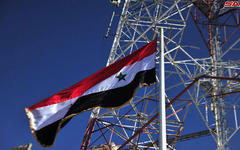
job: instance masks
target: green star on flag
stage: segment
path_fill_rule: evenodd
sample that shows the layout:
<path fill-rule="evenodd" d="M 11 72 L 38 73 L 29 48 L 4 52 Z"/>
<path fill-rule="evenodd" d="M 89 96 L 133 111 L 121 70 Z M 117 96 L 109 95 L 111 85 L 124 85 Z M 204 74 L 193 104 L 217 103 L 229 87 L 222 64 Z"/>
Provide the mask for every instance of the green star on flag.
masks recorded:
<path fill-rule="evenodd" d="M 122 80 L 127 80 L 125 78 L 126 74 L 122 74 L 120 71 L 120 74 L 117 76 L 115 77 L 118 78 L 118 82 Z"/>

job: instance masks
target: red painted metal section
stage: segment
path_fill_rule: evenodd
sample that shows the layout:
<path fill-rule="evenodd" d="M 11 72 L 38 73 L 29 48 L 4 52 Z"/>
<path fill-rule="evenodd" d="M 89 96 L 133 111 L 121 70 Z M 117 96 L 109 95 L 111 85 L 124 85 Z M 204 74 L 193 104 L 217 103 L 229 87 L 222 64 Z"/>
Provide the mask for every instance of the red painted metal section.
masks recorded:
<path fill-rule="evenodd" d="M 232 94 L 236 93 L 240 93 L 240 91 L 231 91 L 233 92 L 222 93 L 217 95 L 213 95 L 207 96 L 207 98 L 216 97 L 220 97 Z"/>
<path fill-rule="evenodd" d="M 213 42 L 212 27 L 212 16 L 211 12 L 212 2 L 210 1 L 208 1 L 208 17 L 209 23 L 208 28 L 209 42 L 209 46 L 210 50 L 209 48 L 210 54 L 210 56 L 216 56 L 212 53 L 215 53 L 213 49 Z"/>
<path fill-rule="evenodd" d="M 145 125 L 144 123 L 144 127 L 143 125 L 141 129 L 140 127 L 140 129 L 136 131 L 136 133 L 132 136 L 124 143 L 117 149 L 120 150 L 127 144 L 135 137 L 142 132 L 144 128 L 145 128 L 153 121 L 158 117 L 158 113 L 156 113 Z"/>
<path fill-rule="evenodd" d="M 196 83 L 194 82 L 196 82 L 203 76 L 196 78 L 195 79 L 191 84 L 190 84 L 182 91 L 174 98 L 170 101 L 171 102 L 166 105 L 166 109 L 173 103 L 183 94 L 194 84 Z"/>
<path fill-rule="evenodd" d="M 111 148 L 110 144 L 107 140 L 102 130 L 100 128 L 100 131 L 102 135 L 103 136 L 107 146 L 108 146 L 109 150 L 111 150 Z M 99 129 L 100 127 L 97 121 L 97 125 Z"/>
<path fill-rule="evenodd" d="M 194 9 L 194 13 L 190 12 L 190 13 L 197 28 L 197 29 L 199 32 L 204 43 L 208 49 L 210 56 L 214 56 L 213 43 L 213 26 L 217 25 L 217 24 L 213 24 L 213 20 L 219 17 L 223 16 L 227 14 L 232 13 L 233 18 L 234 16 L 232 12 L 236 10 L 237 9 L 233 9 L 229 10 L 222 14 L 220 14 L 217 16 L 211 12 L 212 7 L 213 3 L 211 0 L 204 0 L 202 1 L 197 1 L 193 2 L 195 7 Z M 237 28 L 236 29 L 230 33 L 228 37 L 227 36 L 226 26 L 232 26 L 227 24 L 227 20 L 221 24 L 218 24 L 219 25 L 223 26 L 224 40 L 222 41 L 224 41 L 221 45 L 222 48 L 236 33 L 240 28 L 240 23 L 235 18 L 236 22 L 236 25 L 231 25 Z M 199 24 L 206 25 L 208 28 L 208 32 L 207 30 L 208 37 L 204 37 L 203 30 L 204 32 L 203 28 L 202 31 L 199 26 Z M 207 23 L 205 24 L 203 20 L 202 21 L 203 16 L 205 16 L 207 20 L 206 19 Z M 207 10 L 202 10 L 203 7 L 207 7 Z M 201 11 L 202 12 L 201 14 L 197 13 Z M 224 4 L 225 3 L 222 3 L 222 8 Z M 208 42 L 205 40 L 208 39 Z"/>
<path fill-rule="evenodd" d="M 91 139 L 92 134 L 96 121 L 96 120 L 97 119 L 93 118 L 90 117 L 88 125 L 84 136 L 82 144 L 80 150 L 87 150 L 90 142 L 90 137 Z"/>
<path fill-rule="evenodd" d="M 204 75 L 200 78 L 209 78 L 214 79 L 227 80 L 236 81 L 240 82 L 240 78 L 234 78 L 226 77 L 222 77 L 210 76 Z"/>

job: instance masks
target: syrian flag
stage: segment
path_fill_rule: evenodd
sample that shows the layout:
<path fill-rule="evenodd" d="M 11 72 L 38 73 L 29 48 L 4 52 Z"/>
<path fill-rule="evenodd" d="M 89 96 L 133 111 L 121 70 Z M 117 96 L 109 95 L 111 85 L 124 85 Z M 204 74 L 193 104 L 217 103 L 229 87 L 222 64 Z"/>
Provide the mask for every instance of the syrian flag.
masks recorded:
<path fill-rule="evenodd" d="M 108 66 L 104 68 L 83 80 L 72 86 L 55 94 L 48 98 L 26 109 L 26 112 L 30 120 L 30 127 L 35 138 L 42 146 L 47 147 L 52 146 L 59 130 L 65 126 L 70 120 L 74 116 L 80 113 L 97 107 L 106 108 L 113 108 L 121 106 L 129 101 L 133 98 L 136 91 L 139 86 L 152 85 L 155 81 L 155 56 L 157 43 L 157 39 L 156 39 L 131 54 Z"/>

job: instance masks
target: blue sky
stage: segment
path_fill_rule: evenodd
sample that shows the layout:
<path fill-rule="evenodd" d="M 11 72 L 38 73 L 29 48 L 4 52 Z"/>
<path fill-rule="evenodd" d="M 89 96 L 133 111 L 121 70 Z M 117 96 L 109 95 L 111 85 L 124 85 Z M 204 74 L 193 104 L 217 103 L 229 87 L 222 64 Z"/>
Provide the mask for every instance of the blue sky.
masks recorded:
<path fill-rule="evenodd" d="M 1 72 L 0 76 L 1 104 L 0 114 L 2 114 L 0 129 L 0 149 L 5 150 L 18 145 L 29 143 L 33 143 L 33 150 L 41 150 L 45 149 L 38 145 L 30 132 L 28 119 L 25 113 L 24 109 L 61 90 L 70 86 L 100 69 L 104 67 L 107 61 L 113 39 L 112 37 L 106 40 L 103 37 L 107 30 L 107 26 L 109 22 L 113 9 L 117 9 L 110 4 L 108 0 L 96 0 L 92 1 L 74 0 L 0 0 L 0 66 Z M 90 112 L 86 112 L 74 118 L 58 135 L 53 150 L 79 149 L 87 124 Z M 199 150 L 205 148 L 204 141 L 210 139 L 204 139 L 186 145 L 189 147 L 199 144 L 200 145 L 194 149 Z M 179 149 L 185 149 L 183 145 L 179 145 Z M 214 149 L 214 145 L 208 145 L 210 149 Z M 192 34 L 187 31 L 186 35 Z"/>
<path fill-rule="evenodd" d="M 0 84 L 2 105 L 0 111 L 2 115 L 0 133 L 0 150 L 10 149 L 11 147 L 31 142 L 35 150 L 39 150 L 44 149 L 37 144 L 30 131 L 28 118 L 25 114 L 24 108 L 32 105 L 62 89 L 66 88 L 93 73 L 105 66 L 110 51 L 112 40 L 103 40 L 103 37 L 106 32 L 108 23 L 110 19 L 113 7 L 108 1 L 102 1 L 96 0 L 92 2 L 79 0 L 11 0 L 0 0 L 0 49 L 1 53 L 0 58 L 1 77 Z M 59 150 L 70 149 L 79 149 L 82 139 L 89 117 L 89 113 L 85 113 L 74 119 L 66 127 L 64 132 L 60 133 L 53 149 Z"/>

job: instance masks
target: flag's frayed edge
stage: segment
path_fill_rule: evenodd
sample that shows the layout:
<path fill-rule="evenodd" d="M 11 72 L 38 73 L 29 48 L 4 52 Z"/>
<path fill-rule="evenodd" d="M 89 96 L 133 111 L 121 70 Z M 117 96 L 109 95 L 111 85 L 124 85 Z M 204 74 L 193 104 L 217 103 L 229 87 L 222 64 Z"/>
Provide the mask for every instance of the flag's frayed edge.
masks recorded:
<path fill-rule="evenodd" d="M 33 121 L 29 111 L 28 108 L 25 108 L 25 112 L 26 112 L 28 119 L 29 117 L 30 128 L 33 135 L 36 140 L 41 146 L 46 147 L 52 147 L 53 145 L 54 144 L 50 145 L 46 145 L 40 142 L 37 137 L 34 129 L 33 128 Z M 57 130 L 58 132 L 60 127 L 60 125 Z"/>
<path fill-rule="evenodd" d="M 79 113 L 72 114 L 68 116 L 63 119 L 61 119 L 61 120 L 56 131 L 56 134 L 57 135 L 61 128 L 61 125 L 67 120 L 73 117 L 74 116 L 75 116 L 86 111 L 87 111 L 98 108 L 105 108 L 105 109 L 109 108 L 118 109 L 125 105 L 129 102 L 132 101 L 136 94 L 138 88 L 141 87 L 146 86 L 150 86 L 156 83 L 157 82 L 152 82 L 154 83 L 147 84 L 145 83 L 139 84 L 139 86 L 135 88 L 134 93 L 133 91 L 132 97 L 123 104 L 117 107 L 102 107 L 98 106 L 96 107 L 90 108 L 87 110 L 83 111 Z M 49 145 L 48 145 L 41 143 L 42 142 L 38 140 L 36 133 L 33 127 L 33 121 L 29 111 L 28 108 L 25 108 L 26 113 L 29 119 L 30 124 L 30 128 L 33 135 L 36 140 L 41 146 L 46 147 L 53 147 L 54 144 L 56 139 L 56 135 L 55 137 L 54 138 L 53 144 Z"/>

